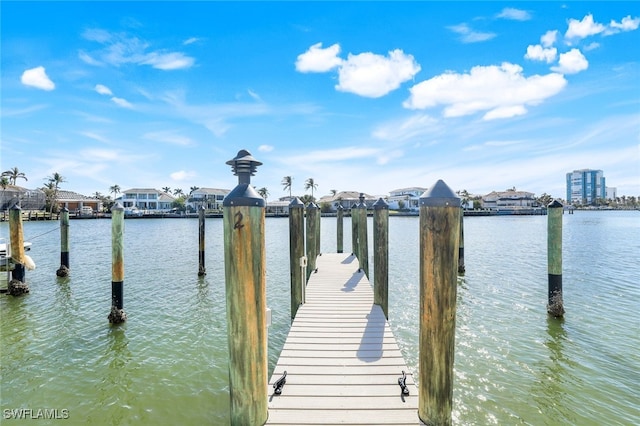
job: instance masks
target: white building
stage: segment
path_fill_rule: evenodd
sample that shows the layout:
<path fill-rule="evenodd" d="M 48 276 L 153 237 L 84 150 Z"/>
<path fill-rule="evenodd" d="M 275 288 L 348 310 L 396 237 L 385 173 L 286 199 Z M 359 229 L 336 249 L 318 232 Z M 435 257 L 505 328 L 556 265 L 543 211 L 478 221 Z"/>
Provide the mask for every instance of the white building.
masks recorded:
<path fill-rule="evenodd" d="M 134 188 L 123 191 L 121 197 L 115 200 L 121 202 L 125 209 L 130 209 L 135 208 L 141 211 L 156 212 L 165 212 L 171 210 L 172 204 L 175 199 L 172 195 L 155 189 L 147 188 Z"/>
<path fill-rule="evenodd" d="M 187 206 L 196 211 L 200 206 L 204 206 L 206 210 L 221 210 L 222 208 L 224 198 L 230 193 L 230 190 L 213 188 L 199 188 L 191 193 L 187 201 Z"/>
<path fill-rule="evenodd" d="M 324 202 L 330 204 L 331 210 L 336 211 L 340 204 L 345 210 L 349 210 L 355 205 L 359 204 L 359 199 L 361 192 L 355 191 L 342 191 L 332 195 L 322 196 L 316 203 L 321 206 Z M 372 208 L 373 205 L 379 198 L 368 194 L 362 193 L 364 197 L 364 201 L 368 208 Z"/>
<path fill-rule="evenodd" d="M 606 199 L 611 200 L 616 200 L 617 196 L 617 188 L 615 187 L 606 187 Z"/>
<path fill-rule="evenodd" d="M 505 209 L 525 207 L 528 208 L 537 206 L 537 202 L 534 196 L 534 193 L 524 191 L 509 190 L 505 191 L 494 191 L 482 197 L 482 208 L 499 209 Z"/>
<path fill-rule="evenodd" d="M 396 210 L 404 209 L 408 209 L 412 211 L 419 211 L 419 202 L 420 198 L 427 190 L 427 188 L 417 187 L 406 188 L 398 189 L 391 191 L 387 201 L 389 205 L 389 209 Z"/>

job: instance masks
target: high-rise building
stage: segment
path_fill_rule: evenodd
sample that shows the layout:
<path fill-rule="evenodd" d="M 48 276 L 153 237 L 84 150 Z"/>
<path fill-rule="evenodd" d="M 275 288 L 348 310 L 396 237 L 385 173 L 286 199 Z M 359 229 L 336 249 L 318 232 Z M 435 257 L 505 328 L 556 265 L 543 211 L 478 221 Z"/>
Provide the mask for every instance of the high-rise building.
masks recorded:
<path fill-rule="evenodd" d="M 571 204 L 582 204 L 584 205 L 595 204 L 596 199 L 606 199 L 606 188 L 604 175 L 602 170 L 581 169 L 566 174 L 566 180 L 567 202 Z"/>

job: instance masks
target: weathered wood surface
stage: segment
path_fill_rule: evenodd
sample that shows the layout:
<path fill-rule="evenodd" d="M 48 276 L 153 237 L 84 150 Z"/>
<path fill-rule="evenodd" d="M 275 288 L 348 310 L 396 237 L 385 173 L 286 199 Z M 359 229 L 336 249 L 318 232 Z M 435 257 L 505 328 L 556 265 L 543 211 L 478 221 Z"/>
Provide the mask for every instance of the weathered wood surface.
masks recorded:
<path fill-rule="evenodd" d="M 300 306 L 268 386 L 268 425 L 335 425 L 339 424 L 366 425 L 419 425 L 417 389 L 381 308 L 373 303 L 373 290 L 364 273 L 358 271 L 358 261 L 352 254 L 322 254 L 317 260 L 318 272 L 311 274 L 306 291 L 307 304 Z M 281 395 L 274 395 L 273 383 L 281 377 L 287 371 L 286 382 Z M 404 370 L 410 395 L 403 397 L 398 382 Z"/>

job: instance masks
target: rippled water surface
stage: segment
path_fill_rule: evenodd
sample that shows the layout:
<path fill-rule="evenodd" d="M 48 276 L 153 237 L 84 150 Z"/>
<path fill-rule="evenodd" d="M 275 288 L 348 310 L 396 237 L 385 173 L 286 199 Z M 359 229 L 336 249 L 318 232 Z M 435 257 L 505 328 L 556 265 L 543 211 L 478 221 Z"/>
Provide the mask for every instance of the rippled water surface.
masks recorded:
<path fill-rule="evenodd" d="M 54 275 L 60 261 L 60 237 L 56 222 L 24 222 L 24 234 L 33 244 L 30 254 L 38 269 L 26 272 L 31 294 L 16 298 L 0 294 L 1 424 L 33 424 L 34 420 L 7 420 L 7 410 L 24 408 L 68 410 L 68 420 L 39 420 L 37 424 L 61 423 L 69 425 L 178 425 L 227 424 L 229 420 L 228 374 L 221 219 L 206 220 L 206 277 L 198 278 L 198 222 L 194 219 L 126 220 L 124 306 L 129 319 L 122 326 L 110 326 L 107 320 L 111 302 L 111 225 L 109 220 L 75 220 L 71 222 L 71 277 L 62 280 Z M 455 364 L 454 413 L 455 424 L 567 425 L 632 425 L 640 423 L 640 216 L 639 212 L 581 212 L 563 217 L 563 283 L 566 314 L 563 321 L 547 317 L 546 216 L 464 218 L 466 276 L 459 278 Z M 410 368 L 416 371 L 418 360 L 418 218 L 411 217 L 390 218 L 390 322 Z M 267 299 L 274 316 L 269 335 L 269 362 L 272 370 L 289 328 L 288 219 L 266 219 Z M 324 252 L 336 251 L 335 218 L 323 218 L 321 247 Z M 345 218 L 344 251 L 351 250 L 350 222 Z M 8 235 L 7 223 L 0 224 L 2 238 Z"/>

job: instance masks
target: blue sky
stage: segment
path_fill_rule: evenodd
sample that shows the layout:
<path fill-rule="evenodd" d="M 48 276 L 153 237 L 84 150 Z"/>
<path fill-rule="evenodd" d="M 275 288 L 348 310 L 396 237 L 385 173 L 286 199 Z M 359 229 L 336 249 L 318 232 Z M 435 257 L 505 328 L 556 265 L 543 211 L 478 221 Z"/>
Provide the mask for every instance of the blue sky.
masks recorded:
<path fill-rule="evenodd" d="M 315 195 L 327 195 L 332 189 L 361 191 L 378 196 L 395 189 L 416 186 L 428 187 L 441 178 L 453 189 L 479 194 L 510 187 L 565 198 L 565 173 L 579 168 L 603 169 L 608 186 L 618 187 L 618 195 L 640 195 L 640 2 L 162 2 L 1 2 L 1 170 L 17 167 L 30 179 L 17 184 L 31 188 L 42 186 L 55 171 L 66 177 L 62 188 L 86 194 L 108 193 L 109 186 L 184 189 L 194 186 L 232 189 L 238 182 L 225 162 L 245 148 L 263 163 L 251 183 L 268 189 L 270 200 L 286 195 L 281 184 L 283 176 L 293 176 L 293 194 L 304 195 L 304 180 L 312 177 L 318 185 Z"/>

